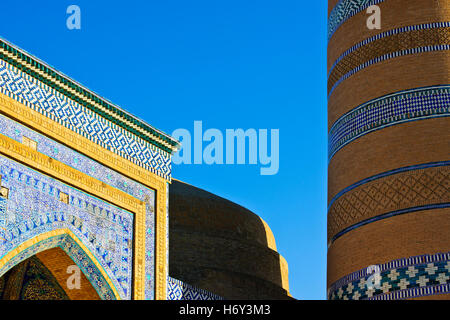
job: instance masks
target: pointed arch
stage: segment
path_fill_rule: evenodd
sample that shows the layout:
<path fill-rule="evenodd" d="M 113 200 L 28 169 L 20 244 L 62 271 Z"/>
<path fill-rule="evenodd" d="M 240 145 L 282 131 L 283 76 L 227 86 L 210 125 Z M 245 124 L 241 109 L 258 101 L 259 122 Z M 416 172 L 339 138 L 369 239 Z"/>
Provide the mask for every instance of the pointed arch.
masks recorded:
<path fill-rule="evenodd" d="M 59 229 L 40 234 L 22 243 L 0 258 L 0 276 L 2 276 L 9 270 L 19 263 L 38 253 L 52 248 L 59 247 L 75 262 L 95 289 L 102 300 L 120 300 L 120 296 L 110 277 L 91 252 L 73 232 L 68 229 Z"/>

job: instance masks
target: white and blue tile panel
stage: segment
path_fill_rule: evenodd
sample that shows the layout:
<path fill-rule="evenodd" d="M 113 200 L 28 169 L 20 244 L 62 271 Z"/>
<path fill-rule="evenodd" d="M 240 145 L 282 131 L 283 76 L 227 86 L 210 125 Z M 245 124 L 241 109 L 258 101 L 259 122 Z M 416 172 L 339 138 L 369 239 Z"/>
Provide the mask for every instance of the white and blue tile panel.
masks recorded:
<path fill-rule="evenodd" d="M 0 133 L 21 143 L 24 136 L 29 138 L 37 142 L 37 151 L 38 151 L 104 183 L 120 190 L 146 203 L 146 299 L 154 299 L 154 239 L 155 199 L 156 195 L 154 190 L 148 188 L 89 158 L 30 129 L 0 114 Z"/>
<path fill-rule="evenodd" d="M 333 125 L 328 134 L 328 146 L 329 160 L 343 147 L 358 138 L 371 132 L 390 126 L 411 121 L 450 116 L 450 85 L 444 85 L 407 90 L 399 92 L 378 98 L 365 103 L 350 111 L 339 118 Z"/>
<path fill-rule="evenodd" d="M 378 5 L 385 0 L 340 0 L 337 4 L 332 10 L 328 18 L 328 26 L 327 37 L 328 41 L 329 41 L 338 28 L 346 21 L 355 15 L 362 11 L 367 9 L 370 5 Z"/>
<path fill-rule="evenodd" d="M 134 218 L 131 213 L 119 208 L 104 201 L 84 193 L 67 185 L 35 171 L 10 159 L 0 157 L 0 173 L 2 177 L 2 186 L 9 189 L 9 196 L 6 202 L 6 210 L 2 210 L 2 228 L 0 228 L 0 256 L 7 254 L 23 243 L 41 234 L 57 230 L 70 229 L 75 235 L 88 249 L 108 275 L 122 299 L 130 299 L 132 287 L 132 260 L 133 226 Z M 69 204 L 60 201 L 60 192 L 69 195 Z M 7 265 L 0 271 L 0 275 L 9 270 Z"/>
<path fill-rule="evenodd" d="M 378 266 L 381 278 L 378 289 L 367 285 L 369 278 L 374 273 L 366 268 L 351 274 L 339 280 L 330 287 L 328 291 L 328 299 L 333 300 L 395 300 L 413 298 L 431 295 L 450 293 L 450 252 L 430 255 L 424 255 L 396 260 Z"/>
<path fill-rule="evenodd" d="M 441 28 L 446 28 L 450 27 L 450 22 L 436 22 L 434 23 L 429 23 L 410 26 L 403 27 L 389 30 L 378 34 L 372 37 L 366 39 L 358 43 L 347 50 L 342 54 L 339 57 L 333 64 L 328 73 L 328 78 L 333 70 L 340 61 L 345 57 L 364 46 L 368 45 L 368 44 L 386 37 L 388 37 L 399 34 L 413 31 L 422 30 Z"/>
<path fill-rule="evenodd" d="M 170 181 L 171 175 L 171 156 L 166 152 L 135 136 L 55 90 L 0 59 L 0 92 L 28 106 L 34 110 L 55 121 L 103 147 Z"/>
<path fill-rule="evenodd" d="M 187 284 L 179 280 L 169 277 L 168 276 L 167 300 L 223 300 L 223 298 L 210 292 L 195 287 Z"/>

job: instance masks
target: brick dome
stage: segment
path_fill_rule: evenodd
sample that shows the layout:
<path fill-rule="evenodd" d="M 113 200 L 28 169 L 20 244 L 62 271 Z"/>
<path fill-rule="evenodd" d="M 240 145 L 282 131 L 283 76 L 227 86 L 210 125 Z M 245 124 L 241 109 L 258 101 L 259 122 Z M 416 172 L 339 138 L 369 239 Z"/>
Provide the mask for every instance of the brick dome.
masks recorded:
<path fill-rule="evenodd" d="M 174 180 L 170 186 L 169 207 L 170 212 L 169 241 L 169 275 L 190 284 L 215 293 L 227 299 L 283 299 L 290 298 L 288 291 L 288 269 L 286 261 L 276 250 L 275 240 L 271 230 L 263 220 L 255 214 L 239 205 L 220 197 L 185 183 Z"/>

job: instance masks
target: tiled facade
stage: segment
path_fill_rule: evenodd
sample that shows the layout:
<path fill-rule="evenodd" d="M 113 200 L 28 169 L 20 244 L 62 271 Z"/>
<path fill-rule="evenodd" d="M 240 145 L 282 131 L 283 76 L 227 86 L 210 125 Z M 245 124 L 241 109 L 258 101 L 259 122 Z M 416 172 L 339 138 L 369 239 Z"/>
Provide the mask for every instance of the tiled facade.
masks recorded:
<path fill-rule="evenodd" d="M 450 50 L 450 22 L 438 22 L 432 23 L 405 27 L 391 30 L 379 34 L 373 37 L 366 39 L 351 48 L 341 55 L 334 63 L 328 75 L 328 95 L 330 96 L 337 86 L 344 81 L 358 72 L 372 65 L 384 61 L 402 56 L 426 52 L 441 51 Z"/>
<path fill-rule="evenodd" d="M 115 300 L 116 298 L 110 286 L 107 282 L 104 277 L 90 257 L 86 255 L 86 253 L 69 235 L 57 235 L 38 242 L 13 258 L 3 269 L 2 274 L 6 270 L 10 269 L 26 259 L 46 250 L 58 247 L 62 249 L 82 271 L 96 291 L 99 297 L 104 300 Z"/>
<path fill-rule="evenodd" d="M 204 290 L 195 287 L 187 284 L 179 280 L 169 277 L 168 280 L 168 285 L 167 300 L 223 300 L 223 298 L 219 296 Z"/>
<path fill-rule="evenodd" d="M 404 168 L 381 174 L 359 182 L 345 189 L 330 202 L 328 212 L 328 242 L 331 243 L 344 234 L 362 225 L 388 218 L 397 215 L 415 211 L 450 207 L 450 161 L 445 162 L 431 163 Z"/>
<path fill-rule="evenodd" d="M 328 299 L 372 299 L 376 300 L 407 299 L 437 295 L 444 296 L 449 293 L 449 257 L 450 243 L 447 235 L 450 207 L 448 172 L 449 157 L 450 75 L 448 61 L 450 46 L 449 1 L 402 1 L 330 0 L 328 27 L 328 156 L 329 161 L 328 184 Z M 379 5 L 381 12 L 381 30 L 369 30 L 365 24 L 369 16 L 364 11 L 371 5 Z M 372 291 L 366 284 L 369 274 L 367 268 L 374 264 L 381 268 L 381 287 Z"/>

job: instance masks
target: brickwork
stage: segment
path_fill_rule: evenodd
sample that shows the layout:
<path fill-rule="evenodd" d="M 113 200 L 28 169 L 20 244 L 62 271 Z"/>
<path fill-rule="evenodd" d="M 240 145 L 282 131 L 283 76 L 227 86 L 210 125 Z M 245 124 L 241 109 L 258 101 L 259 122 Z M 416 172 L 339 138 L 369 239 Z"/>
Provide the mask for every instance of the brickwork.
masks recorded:
<path fill-rule="evenodd" d="M 394 1 L 384 1 L 377 5 L 381 8 L 382 20 L 381 29 L 369 30 L 366 26 L 366 22 L 369 15 L 364 11 L 361 12 L 349 19 L 337 30 L 329 42 L 328 59 L 328 66 L 327 70 L 329 71 L 331 66 L 342 53 L 357 43 L 363 40 L 391 29 L 420 24 L 446 21 L 450 21 L 450 4 L 445 0 L 396 0 Z M 440 6 L 435 6 L 437 2 Z"/>
<path fill-rule="evenodd" d="M 448 160 L 448 141 L 450 141 L 450 118 L 436 118 L 431 119 L 405 123 L 373 132 L 358 139 L 347 145 L 334 156 L 329 163 L 328 176 L 328 202 L 332 199 L 339 191 L 359 181 L 375 175 L 395 169 L 420 164 Z M 439 133 L 442 138 L 436 140 L 436 133 Z"/>
<path fill-rule="evenodd" d="M 450 84 L 450 74 L 447 69 L 450 68 L 450 57 L 449 52 L 437 51 L 399 57 L 378 63 L 370 66 L 360 71 L 341 83 L 333 92 L 328 102 L 328 128 L 330 129 L 337 119 L 347 112 L 355 108 L 363 103 L 388 94 L 408 89 L 415 88 L 446 84 Z M 422 70 L 427 70 L 426 75 Z"/>
<path fill-rule="evenodd" d="M 329 99 L 328 106 L 329 153 L 328 180 L 328 262 L 327 287 L 337 289 L 328 297 L 373 298 L 345 286 L 339 289 L 342 280 L 370 266 L 422 255 L 450 252 L 450 207 L 448 173 L 450 130 L 450 115 L 446 95 L 433 90 L 450 85 L 450 48 L 449 44 L 450 2 L 445 0 L 387 0 L 383 1 L 349 0 L 329 0 L 329 34 L 327 67 Z M 429 273 L 429 285 L 420 283 L 420 290 L 408 288 L 405 292 L 388 293 L 390 299 L 416 298 L 431 299 L 425 295 L 433 294 L 440 299 L 449 298 L 449 294 L 438 295 L 439 291 L 447 293 L 450 282 L 444 274 L 439 277 L 439 289 Z M 364 8 L 375 2 L 381 9 L 381 30 L 370 30 L 365 26 L 368 16 Z M 377 299 L 388 292 L 387 287 L 372 297 Z M 421 279 L 412 277 L 409 281 L 415 285 Z M 427 98 L 419 90 L 430 90 Z M 409 96 L 402 96 L 405 91 Z"/>
<path fill-rule="evenodd" d="M 170 201 L 169 254 L 170 258 L 169 271 L 170 276 L 197 287 L 214 293 L 227 299 L 289 299 L 288 268 L 286 261 L 277 253 L 274 237 L 267 224 L 256 215 L 248 210 L 229 201 L 202 190 L 178 181 L 174 181 L 170 187 Z"/>

